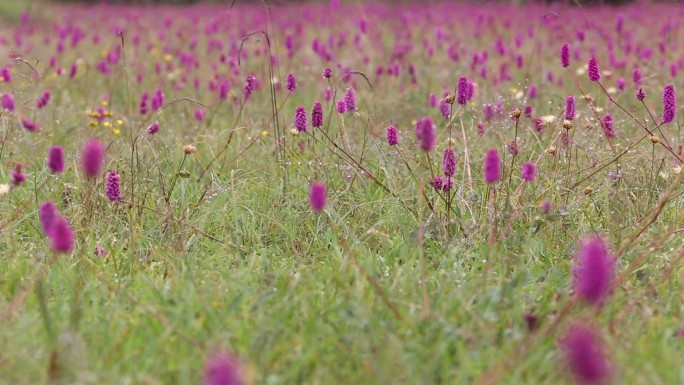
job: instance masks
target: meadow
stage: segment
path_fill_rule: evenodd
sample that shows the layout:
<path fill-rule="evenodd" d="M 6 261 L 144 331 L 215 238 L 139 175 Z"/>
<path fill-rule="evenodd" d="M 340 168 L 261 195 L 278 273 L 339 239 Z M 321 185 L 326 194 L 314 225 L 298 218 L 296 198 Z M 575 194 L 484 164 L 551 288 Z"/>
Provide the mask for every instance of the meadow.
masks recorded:
<path fill-rule="evenodd" d="M 30 4 L 26 9 L 5 2 L 0 29 L 0 384 L 602 384 L 684 384 L 684 272 L 681 108 L 676 104 L 684 70 L 684 7 L 673 3 L 636 3 L 620 7 L 592 6 L 337 1 L 310 3 L 245 3 L 156 6 Z"/>

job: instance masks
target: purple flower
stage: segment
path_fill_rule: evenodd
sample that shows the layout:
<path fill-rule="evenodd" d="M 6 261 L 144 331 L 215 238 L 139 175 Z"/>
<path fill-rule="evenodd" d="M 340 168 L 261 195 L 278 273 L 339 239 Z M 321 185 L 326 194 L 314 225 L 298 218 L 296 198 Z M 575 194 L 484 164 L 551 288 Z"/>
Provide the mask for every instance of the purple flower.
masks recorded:
<path fill-rule="evenodd" d="M 562 67 L 566 68 L 569 66 L 570 62 L 570 48 L 568 43 L 565 43 L 561 48 L 560 55 L 560 59 L 562 66 Z"/>
<path fill-rule="evenodd" d="M 205 112 L 203 109 L 199 108 L 196 108 L 194 112 L 194 118 L 198 121 L 203 121 L 205 117 Z"/>
<path fill-rule="evenodd" d="M 49 149 L 46 164 L 52 174 L 58 174 L 64 172 L 64 149 L 60 146 L 51 146 Z"/>
<path fill-rule="evenodd" d="M 319 212 L 325 208 L 326 204 L 327 195 L 326 188 L 322 183 L 315 182 L 310 185 L 309 192 L 309 202 L 311 207 L 315 212 Z"/>
<path fill-rule="evenodd" d="M 532 106 L 530 105 L 526 105 L 524 109 L 524 114 L 527 118 L 531 118 L 532 114 Z"/>
<path fill-rule="evenodd" d="M 325 68 L 323 72 L 323 77 L 326 79 L 330 79 L 332 76 L 332 70 L 329 68 Z"/>
<path fill-rule="evenodd" d="M 219 99 L 221 100 L 225 100 L 228 98 L 229 90 L 229 85 L 227 81 L 221 81 L 219 85 Z"/>
<path fill-rule="evenodd" d="M 435 126 L 433 120 L 429 117 L 425 117 L 418 120 L 416 124 L 416 137 L 419 142 L 420 148 L 428 153 L 434 149 L 436 137 L 435 132 Z"/>
<path fill-rule="evenodd" d="M 102 247 L 96 247 L 94 251 L 94 255 L 97 256 L 106 256 L 108 253 L 106 249 Z"/>
<path fill-rule="evenodd" d="M 664 87 L 662 98 L 663 104 L 662 123 L 669 123 L 673 121 L 675 117 L 676 113 L 676 103 L 675 92 L 673 84 L 669 84 Z"/>
<path fill-rule="evenodd" d="M 626 82 L 624 78 L 618 78 L 616 82 L 616 85 L 619 90 L 623 92 L 626 87 Z"/>
<path fill-rule="evenodd" d="M 247 77 L 243 87 L 243 95 L 245 100 L 249 98 L 256 87 L 256 76 L 253 74 L 249 74 Z"/>
<path fill-rule="evenodd" d="M 637 100 L 642 101 L 645 99 L 646 95 L 642 88 L 638 88 L 640 89 L 636 92 L 636 96 Z"/>
<path fill-rule="evenodd" d="M 450 146 L 444 150 L 442 161 L 442 168 L 444 175 L 450 177 L 455 174 L 456 166 L 456 159 L 454 150 Z"/>
<path fill-rule="evenodd" d="M 345 100 L 339 100 L 337 103 L 337 112 L 340 113 L 344 113 L 346 110 L 346 105 L 344 101 Z"/>
<path fill-rule="evenodd" d="M 498 182 L 500 180 L 501 174 L 500 165 L 501 161 L 497 149 L 490 149 L 486 154 L 484 162 L 484 178 L 486 183 L 490 184 Z"/>
<path fill-rule="evenodd" d="M 525 162 L 522 166 L 521 178 L 527 181 L 531 181 L 535 180 L 536 176 L 536 167 L 535 163 L 531 162 Z"/>
<path fill-rule="evenodd" d="M 305 107 L 300 105 L 296 109 L 294 120 L 295 129 L 299 132 L 306 132 L 307 130 L 307 116 L 306 112 Z"/>
<path fill-rule="evenodd" d="M 291 73 L 287 75 L 286 82 L 286 89 L 290 92 L 292 92 L 296 90 L 297 86 L 296 78 L 295 78 L 294 74 Z"/>
<path fill-rule="evenodd" d="M 614 259 L 610 254 L 607 246 L 601 238 L 593 237 L 585 240 L 581 243 L 578 252 L 575 257 L 575 266 L 572 271 L 573 277 L 573 287 L 578 297 L 593 304 L 599 304 L 609 293 L 614 274 Z"/>
<path fill-rule="evenodd" d="M 516 140 L 509 142 L 508 147 L 509 153 L 514 156 L 518 155 L 519 151 L 519 148 Z"/>
<path fill-rule="evenodd" d="M 535 99 L 538 93 L 538 87 L 535 85 L 531 85 L 528 91 L 528 95 L 527 95 L 529 99 Z"/>
<path fill-rule="evenodd" d="M 110 202 L 113 202 L 122 200 L 122 197 L 120 189 L 120 177 L 116 170 L 113 170 L 108 173 L 106 180 L 106 195 Z"/>
<path fill-rule="evenodd" d="M 24 183 L 26 179 L 26 178 L 22 171 L 24 165 L 20 163 L 15 166 L 15 167 L 11 174 L 11 179 L 10 183 L 12 187 L 17 187 Z"/>
<path fill-rule="evenodd" d="M 589 58 L 587 74 L 590 81 L 596 81 L 600 80 L 600 75 L 596 58 L 594 57 Z"/>
<path fill-rule="evenodd" d="M 13 96 L 10 94 L 3 94 L 1 102 L 2 102 L 2 108 L 9 111 L 13 111 L 15 108 L 15 102 Z"/>
<path fill-rule="evenodd" d="M 102 168 L 104 162 L 105 148 L 102 143 L 94 139 L 90 139 L 86 141 L 82 150 L 81 158 L 83 172 L 87 178 L 94 178 L 99 174 Z"/>
<path fill-rule="evenodd" d="M 430 108 L 431 107 L 436 107 L 438 103 L 438 100 L 435 94 L 434 93 L 430 93 L 429 96 L 429 100 L 428 100 Z"/>
<path fill-rule="evenodd" d="M 51 94 L 49 91 L 45 91 L 37 101 L 36 104 L 37 108 L 40 108 L 38 109 L 45 107 L 49 102 L 51 98 Z"/>
<path fill-rule="evenodd" d="M 551 211 L 552 207 L 552 204 L 547 198 L 540 203 L 540 206 L 539 206 L 542 213 L 543 214 L 547 214 Z"/>
<path fill-rule="evenodd" d="M 472 86 L 466 77 L 463 76 L 459 78 L 457 85 L 457 102 L 461 105 L 465 105 L 469 101 L 472 96 Z"/>
<path fill-rule="evenodd" d="M 32 132 L 39 130 L 37 123 L 27 118 L 21 118 L 21 123 L 22 125 L 27 131 Z"/>
<path fill-rule="evenodd" d="M 219 353 L 209 359 L 206 365 L 204 375 L 204 385 L 244 385 L 245 383 L 240 374 L 238 362 L 233 356 L 223 353 Z"/>
<path fill-rule="evenodd" d="M 397 129 L 396 127 L 391 125 L 387 127 L 386 132 L 387 141 L 390 147 L 391 146 L 396 146 L 398 143 L 398 138 Z"/>
<path fill-rule="evenodd" d="M 602 118 L 604 135 L 609 139 L 615 137 L 615 133 L 612 116 L 609 114 L 607 114 Z"/>
<path fill-rule="evenodd" d="M 142 94 L 141 97 L 139 105 L 139 111 L 141 115 L 143 115 L 147 114 L 148 110 L 147 103 L 149 96 L 146 92 Z"/>
<path fill-rule="evenodd" d="M 430 180 L 430 184 L 434 189 L 438 191 L 442 191 L 444 186 L 444 178 L 443 178 L 439 176 L 435 176 Z"/>
<path fill-rule="evenodd" d="M 6 67 L 1 70 L 0 71 L 0 79 L 4 80 L 3 81 L 3 82 L 8 83 L 10 82 L 12 77 L 11 76 L 10 69 Z"/>
<path fill-rule="evenodd" d="M 347 88 L 344 95 L 345 111 L 355 111 L 356 109 L 356 96 L 354 88 L 350 87 L 351 88 Z"/>
<path fill-rule="evenodd" d="M 448 103 L 444 101 L 442 101 L 441 103 L 440 101 L 439 107 L 441 115 L 445 118 L 447 118 L 450 116 L 451 112 L 451 105 Z"/>
<path fill-rule="evenodd" d="M 46 237 L 50 232 L 51 228 L 54 221 L 58 216 L 58 212 L 56 206 L 53 201 L 49 200 L 41 204 L 39 208 L 39 221 L 41 225 L 43 232 Z"/>
<path fill-rule="evenodd" d="M 51 247 L 54 252 L 61 253 L 72 253 L 74 246 L 74 233 L 65 217 L 57 216 L 53 221 L 49 229 L 48 236 L 51 242 Z"/>
<path fill-rule="evenodd" d="M 323 114 L 322 105 L 319 101 L 315 101 L 312 107 L 311 118 L 312 127 L 317 128 L 319 128 L 323 126 Z"/>
<path fill-rule="evenodd" d="M 602 383 L 608 379 L 611 375 L 611 365 L 601 341 L 594 331 L 588 327 L 576 324 L 570 327 L 561 341 L 562 349 L 568 366 L 572 374 L 579 383 L 584 384 L 595 384 Z"/>
<path fill-rule="evenodd" d="M 568 120 L 574 120 L 575 118 L 576 113 L 575 104 L 575 100 L 574 96 L 568 96 L 566 99 L 565 115 L 565 119 Z"/>
<path fill-rule="evenodd" d="M 147 132 L 151 135 L 152 135 L 156 134 L 159 130 L 159 126 L 157 123 L 153 123 L 147 128 Z"/>
<path fill-rule="evenodd" d="M 636 87 L 641 85 L 642 76 L 640 70 L 637 68 L 636 67 L 633 71 L 633 81 Z"/>

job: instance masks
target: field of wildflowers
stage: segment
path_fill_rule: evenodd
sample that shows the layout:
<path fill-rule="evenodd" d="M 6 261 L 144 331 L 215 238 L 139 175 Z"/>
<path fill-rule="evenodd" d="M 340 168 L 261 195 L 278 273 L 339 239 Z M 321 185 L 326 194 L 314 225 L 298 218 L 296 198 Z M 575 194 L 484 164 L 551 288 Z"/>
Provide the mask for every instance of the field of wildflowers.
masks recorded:
<path fill-rule="evenodd" d="M 242 4 L 206 4 L 190 6 L 41 5 L 0 21 L 0 384 L 601 384 L 684 384 L 684 248 L 682 111 L 676 102 L 684 68 L 684 7 L 677 4 L 638 3 L 620 7 L 528 4 L 386 3 L 347 1 Z"/>

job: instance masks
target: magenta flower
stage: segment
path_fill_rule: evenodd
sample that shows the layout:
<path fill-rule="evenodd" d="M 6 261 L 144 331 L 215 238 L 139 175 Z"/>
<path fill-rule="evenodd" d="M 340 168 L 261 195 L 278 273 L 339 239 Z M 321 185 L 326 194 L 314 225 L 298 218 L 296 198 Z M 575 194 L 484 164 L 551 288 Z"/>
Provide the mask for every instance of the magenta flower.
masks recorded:
<path fill-rule="evenodd" d="M 472 96 L 472 86 L 468 80 L 465 76 L 461 76 L 458 81 L 457 86 L 457 102 L 461 105 L 465 105 L 469 101 Z"/>
<path fill-rule="evenodd" d="M 354 88 L 350 87 L 351 88 L 347 88 L 344 95 L 345 111 L 349 111 L 352 112 L 356 110 L 356 96 Z"/>
<path fill-rule="evenodd" d="M 531 162 L 525 162 L 522 166 L 521 178 L 527 181 L 531 181 L 535 180 L 536 176 L 536 167 L 535 163 Z"/>
<path fill-rule="evenodd" d="M 311 207 L 315 212 L 319 212 L 325 208 L 326 204 L 327 196 L 326 187 L 321 183 L 314 182 L 310 185 L 309 192 L 309 202 Z"/>
<path fill-rule="evenodd" d="M 36 106 L 40 109 L 46 106 L 49 102 L 51 98 L 51 94 L 49 91 L 45 91 L 36 102 Z"/>
<path fill-rule="evenodd" d="M 199 108 L 196 108 L 194 112 L 194 118 L 198 121 L 203 121 L 205 117 L 205 112 L 203 109 Z"/>
<path fill-rule="evenodd" d="M 147 101 L 148 103 L 149 96 L 146 92 L 141 95 L 141 98 L 139 104 L 139 112 L 142 116 L 143 115 L 147 114 L 148 110 Z"/>
<path fill-rule="evenodd" d="M 455 174 L 456 166 L 456 160 L 455 153 L 453 149 L 448 146 L 444 151 L 442 161 L 442 168 L 444 175 L 450 177 Z"/>
<path fill-rule="evenodd" d="M 52 174 L 58 174 L 64 172 L 64 149 L 60 146 L 51 146 L 49 149 L 46 164 Z"/>
<path fill-rule="evenodd" d="M 159 125 L 156 123 L 152 123 L 147 129 L 148 134 L 152 135 L 156 134 L 159 130 Z"/>
<path fill-rule="evenodd" d="M 579 384 L 598 384 L 603 383 L 609 379 L 611 375 L 611 364 L 606 354 L 605 349 L 600 339 L 593 330 L 588 327 L 576 324 L 570 327 L 563 338 L 560 342 L 568 367 Z"/>
<path fill-rule="evenodd" d="M 15 103 L 14 99 L 12 95 L 7 93 L 2 95 L 2 101 L 1 99 L 2 108 L 9 111 L 13 111 L 15 108 Z"/>
<path fill-rule="evenodd" d="M 249 74 L 247 77 L 243 87 L 243 95 L 245 100 L 249 98 L 255 89 L 256 87 L 256 76 L 253 74 Z"/>
<path fill-rule="evenodd" d="M 13 188 L 21 185 L 25 182 L 26 178 L 22 170 L 24 166 L 23 164 L 19 163 L 15 166 L 15 167 L 11 174 L 11 178 L 10 183 Z"/>
<path fill-rule="evenodd" d="M 590 81 L 596 81 L 600 80 L 600 74 L 596 58 L 594 57 L 589 58 L 587 74 Z"/>
<path fill-rule="evenodd" d="M 229 90 L 229 85 L 227 81 L 221 81 L 219 85 L 218 91 L 220 100 L 225 100 L 228 98 Z"/>
<path fill-rule="evenodd" d="M 291 73 L 287 75 L 286 82 L 286 88 L 289 92 L 293 92 L 296 90 L 297 86 L 296 78 L 295 78 L 294 74 Z"/>
<path fill-rule="evenodd" d="M 323 111 L 321 102 L 315 101 L 312 107 L 311 118 L 312 127 L 317 128 L 319 128 L 323 126 Z"/>
<path fill-rule="evenodd" d="M 396 127 L 391 125 L 386 128 L 386 135 L 389 146 L 396 146 L 398 143 L 398 136 L 397 129 Z"/>
<path fill-rule="evenodd" d="M 663 103 L 662 123 L 669 123 L 673 121 L 676 115 L 676 103 L 675 92 L 673 84 L 667 84 L 664 88 L 662 97 Z"/>
<path fill-rule="evenodd" d="M 27 118 L 21 118 L 21 122 L 22 126 L 28 131 L 31 132 L 35 132 L 39 130 L 37 123 Z"/>
<path fill-rule="evenodd" d="M 484 178 L 486 183 L 490 184 L 495 183 L 499 181 L 501 176 L 501 161 L 497 149 L 490 149 L 486 154 L 483 167 L 484 171 Z"/>
<path fill-rule="evenodd" d="M 615 137 L 615 131 L 612 116 L 609 114 L 607 114 L 602 118 L 604 135 L 609 139 Z"/>
<path fill-rule="evenodd" d="M 575 257 L 575 266 L 572 270 L 573 278 L 573 287 L 577 296 L 586 301 L 593 304 L 598 304 L 606 298 L 609 293 L 614 274 L 614 258 L 609 252 L 608 247 L 602 239 L 597 237 L 593 237 L 585 240 L 580 244 L 579 249 Z"/>
<path fill-rule="evenodd" d="M 337 103 L 337 112 L 340 113 L 345 113 L 346 111 L 346 105 L 344 101 L 345 100 L 339 100 Z"/>
<path fill-rule="evenodd" d="M 82 150 L 81 159 L 83 171 L 86 177 L 91 178 L 97 177 L 102 168 L 104 162 L 105 148 L 102 143 L 94 139 L 90 139 L 86 141 Z"/>
<path fill-rule="evenodd" d="M 508 150 L 511 155 L 516 156 L 517 156 L 519 152 L 519 148 L 516 140 L 512 141 L 508 144 Z"/>
<path fill-rule="evenodd" d="M 296 109 L 294 120 L 295 129 L 299 132 L 306 132 L 307 130 L 307 116 L 306 112 L 305 107 L 300 105 Z"/>
<path fill-rule="evenodd" d="M 441 101 L 439 105 L 440 112 L 442 116 L 442 117 L 447 118 L 450 116 L 451 112 L 451 105 L 448 103 L 444 101 Z"/>
<path fill-rule="evenodd" d="M 54 202 L 49 200 L 41 204 L 38 211 L 39 219 L 43 233 L 47 236 L 50 232 L 53 223 L 58 216 L 58 211 Z"/>
<path fill-rule="evenodd" d="M 568 43 L 565 43 L 561 48 L 560 55 L 560 59 L 562 67 L 566 68 L 569 66 L 570 62 L 570 48 Z"/>
<path fill-rule="evenodd" d="M 329 68 L 325 68 L 323 72 L 323 77 L 326 79 L 330 79 L 332 76 L 332 70 Z"/>
<path fill-rule="evenodd" d="M 204 385 L 244 385 L 245 383 L 240 373 L 238 362 L 233 356 L 224 353 L 220 353 L 211 357 L 206 364 L 204 374 Z"/>
<path fill-rule="evenodd" d="M 436 136 L 435 131 L 435 126 L 433 120 L 429 117 L 425 117 L 418 120 L 416 124 L 416 137 L 419 142 L 420 148 L 424 151 L 429 152 L 433 150 L 435 145 Z"/>
<path fill-rule="evenodd" d="M 575 100 L 574 96 L 568 96 L 566 99 L 565 115 L 565 119 L 568 120 L 574 120 L 576 115 Z"/>
<path fill-rule="evenodd" d="M 106 256 L 108 253 L 106 249 L 102 247 L 96 247 L 94 251 L 94 255 L 97 256 Z"/>
<path fill-rule="evenodd" d="M 54 252 L 67 254 L 72 252 L 74 247 L 74 233 L 67 220 L 63 217 L 57 216 L 52 223 L 49 229 L 48 236 L 51 242 L 51 247 Z"/>
<path fill-rule="evenodd" d="M 542 214 L 547 214 L 551 211 L 552 207 L 552 203 L 547 199 L 546 199 L 541 202 L 539 207 Z"/>
<path fill-rule="evenodd" d="M 646 95 L 642 88 L 638 88 L 640 89 L 636 92 L 636 96 L 637 100 L 642 101 L 645 99 Z"/>
<path fill-rule="evenodd" d="M 120 177 L 116 170 L 113 170 L 108 173 L 106 180 L 106 195 L 110 202 L 113 202 L 122 200 L 122 197 L 120 189 Z"/>

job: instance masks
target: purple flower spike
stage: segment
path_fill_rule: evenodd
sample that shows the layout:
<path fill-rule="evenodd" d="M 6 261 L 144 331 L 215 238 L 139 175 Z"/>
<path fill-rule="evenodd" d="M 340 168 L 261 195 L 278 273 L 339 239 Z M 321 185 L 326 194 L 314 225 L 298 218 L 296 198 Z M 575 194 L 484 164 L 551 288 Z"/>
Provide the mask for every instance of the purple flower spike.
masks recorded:
<path fill-rule="evenodd" d="M 454 150 L 449 147 L 444 150 L 442 161 L 442 167 L 444 175 L 450 177 L 455 174 L 456 166 L 456 159 Z"/>
<path fill-rule="evenodd" d="M 572 271 L 573 275 L 573 287 L 577 296 L 583 300 L 593 304 L 599 304 L 608 296 L 613 278 L 614 274 L 614 258 L 610 253 L 606 244 L 601 238 L 593 237 L 583 241 L 580 245 L 579 250 L 575 258 L 575 266 Z"/>
<path fill-rule="evenodd" d="M 662 99 L 663 100 L 663 104 L 662 123 L 669 123 L 673 121 L 675 117 L 676 113 L 676 103 L 675 92 L 673 84 L 669 84 L 664 87 Z"/>
<path fill-rule="evenodd" d="M 535 180 L 536 176 L 536 167 L 535 163 L 529 162 L 525 162 L 524 164 L 523 162 L 521 177 L 522 179 L 527 181 L 531 181 Z"/>
<path fill-rule="evenodd" d="M 419 142 L 420 148 L 424 151 L 429 152 L 434 149 L 436 137 L 435 136 L 435 126 L 433 120 L 429 117 L 425 117 L 417 121 L 416 128 L 416 137 Z"/>
<path fill-rule="evenodd" d="M 56 206 L 53 201 L 46 201 L 40 205 L 38 213 L 39 217 L 39 221 L 41 225 L 44 235 L 48 236 L 50 232 L 52 225 L 59 214 Z"/>
<path fill-rule="evenodd" d="M 100 142 L 94 139 L 89 139 L 84 145 L 82 152 L 82 168 L 86 177 L 91 178 L 97 177 L 102 168 L 104 162 L 105 146 Z"/>
<path fill-rule="evenodd" d="M 351 87 L 346 89 L 344 96 L 345 107 L 345 111 L 347 111 L 352 112 L 356 110 L 356 96 L 354 88 Z"/>
<path fill-rule="evenodd" d="M 204 375 L 204 385 L 244 385 L 245 383 L 240 373 L 238 362 L 233 356 L 223 353 L 219 353 L 209 359 L 206 365 Z"/>
<path fill-rule="evenodd" d="M 289 92 L 293 92 L 296 90 L 297 86 L 296 78 L 295 78 L 294 74 L 291 73 L 287 75 L 286 82 L 286 88 Z"/>
<path fill-rule="evenodd" d="M 311 184 L 309 190 L 309 202 L 311 207 L 313 211 L 318 212 L 322 211 L 326 207 L 327 194 L 325 185 L 316 182 Z"/>
<path fill-rule="evenodd" d="M 566 68 L 569 66 L 570 62 L 570 48 L 568 43 L 565 43 L 561 48 L 560 56 L 560 60 L 562 65 L 562 67 Z"/>
<path fill-rule="evenodd" d="M 48 233 L 51 243 L 51 247 L 54 252 L 67 254 L 72 252 L 74 247 L 74 233 L 68 222 L 65 218 L 58 216 L 51 225 Z"/>
<path fill-rule="evenodd" d="M 397 128 L 394 126 L 388 126 L 386 130 L 387 141 L 390 146 L 396 146 L 398 143 L 398 137 Z"/>
<path fill-rule="evenodd" d="M 501 176 L 501 161 L 497 149 L 490 149 L 487 153 L 485 157 L 484 164 L 484 178 L 486 183 L 490 184 L 495 183 L 499 181 Z"/>
<path fill-rule="evenodd" d="M 599 384 L 604 383 L 611 377 L 611 364 L 606 354 L 605 349 L 600 339 L 594 331 L 588 327 L 576 324 L 570 327 L 561 341 L 561 344 L 568 367 L 578 383 L 583 384 Z"/>
<path fill-rule="evenodd" d="M 320 102 L 316 101 L 313 105 L 311 115 L 311 119 L 312 127 L 317 128 L 319 128 L 323 126 L 323 114 L 322 105 Z"/>
<path fill-rule="evenodd" d="M 113 170 L 108 173 L 106 183 L 106 194 L 110 202 L 113 202 L 122 200 L 122 197 L 120 189 L 120 177 L 116 170 Z"/>
<path fill-rule="evenodd" d="M 575 120 L 576 110 L 575 100 L 574 96 L 569 96 L 566 98 L 565 119 L 568 120 Z"/>
<path fill-rule="evenodd" d="M 48 152 L 48 156 L 46 162 L 47 166 L 52 174 L 58 174 L 64 172 L 64 149 L 60 146 L 51 146 Z"/>
<path fill-rule="evenodd" d="M 590 81 L 597 81 L 601 78 L 596 58 L 594 57 L 589 58 L 587 74 Z"/>
<path fill-rule="evenodd" d="M 306 132 L 307 130 L 307 116 L 306 112 L 305 107 L 300 105 L 296 109 L 294 120 L 295 129 L 299 132 Z"/>

